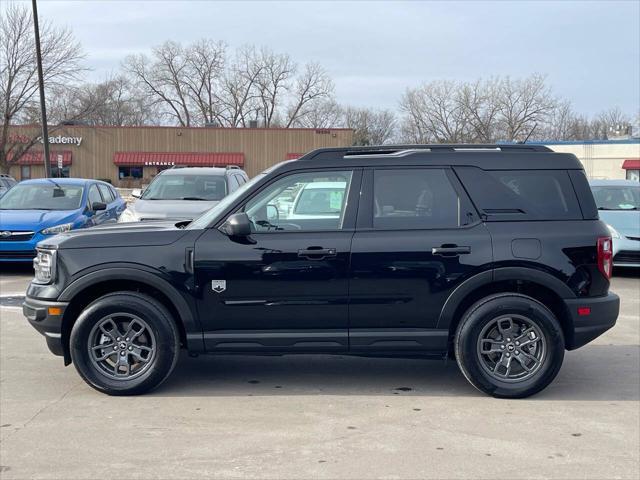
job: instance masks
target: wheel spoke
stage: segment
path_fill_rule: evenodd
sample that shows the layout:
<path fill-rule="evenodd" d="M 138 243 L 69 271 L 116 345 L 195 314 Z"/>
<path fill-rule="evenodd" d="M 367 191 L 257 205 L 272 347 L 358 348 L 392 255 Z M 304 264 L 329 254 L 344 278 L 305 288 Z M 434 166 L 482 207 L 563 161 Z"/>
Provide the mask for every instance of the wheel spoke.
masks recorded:
<path fill-rule="evenodd" d="M 130 375 L 130 364 L 128 360 L 128 354 L 122 355 L 118 354 L 116 364 L 115 362 L 114 371 L 115 375 L 119 377 L 126 376 Z M 124 375 L 121 370 L 123 366 L 125 370 Z"/>
<path fill-rule="evenodd" d="M 129 352 L 134 358 L 141 362 L 145 363 L 149 362 L 152 356 L 153 349 L 145 346 L 134 346 L 133 350 Z M 143 352 L 147 352 L 146 354 Z"/>
<path fill-rule="evenodd" d="M 100 323 L 99 327 L 103 334 L 104 334 L 108 337 L 113 341 L 115 341 L 117 336 L 119 336 L 120 333 L 116 324 L 111 317 L 106 320 Z M 112 329 L 107 331 L 106 327 L 107 325 L 111 325 Z"/>
<path fill-rule="evenodd" d="M 97 353 L 95 359 L 98 361 L 103 361 L 107 359 L 111 356 L 118 353 L 117 351 L 113 350 L 113 347 L 112 347 L 108 349 L 104 349 L 107 351 L 102 352 L 102 355 L 98 356 Z"/>
<path fill-rule="evenodd" d="M 503 354 L 500 359 L 495 365 L 492 371 L 497 375 L 501 377 L 508 377 L 510 372 L 511 368 L 512 357 L 507 357 L 506 354 Z M 505 372 L 501 374 L 500 367 L 504 367 Z"/>
<path fill-rule="evenodd" d="M 136 338 L 140 336 L 145 330 L 145 326 L 135 319 L 133 319 L 129 324 L 129 325 L 125 334 L 124 333 L 124 337 L 129 339 L 132 341 Z M 141 328 L 138 330 L 134 330 L 134 325 L 137 325 Z"/>
<path fill-rule="evenodd" d="M 499 331 L 503 338 L 507 338 L 513 336 L 514 324 L 512 317 L 501 318 L 497 323 L 497 327 Z"/>
<path fill-rule="evenodd" d="M 484 354 L 500 353 L 504 350 L 499 347 L 502 345 L 502 342 L 496 340 L 490 339 L 481 339 L 481 353 Z"/>

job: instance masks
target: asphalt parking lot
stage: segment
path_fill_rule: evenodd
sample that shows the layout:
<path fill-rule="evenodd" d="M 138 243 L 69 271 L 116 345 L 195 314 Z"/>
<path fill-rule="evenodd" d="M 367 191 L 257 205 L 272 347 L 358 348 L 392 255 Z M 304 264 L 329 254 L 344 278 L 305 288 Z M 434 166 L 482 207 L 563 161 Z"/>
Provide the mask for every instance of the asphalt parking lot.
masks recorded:
<path fill-rule="evenodd" d="M 640 478 L 640 278 L 629 275 L 614 277 L 612 289 L 622 297 L 622 313 L 615 328 L 585 348 L 567 354 L 560 375 L 550 387 L 533 398 L 516 401 L 496 400 L 480 394 L 467 383 L 453 362 L 315 356 L 182 358 L 170 379 L 154 393 L 140 397 L 115 398 L 102 395 L 83 384 L 73 367 L 64 368 L 61 359 L 50 355 L 42 338 L 24 321 L 17 301 L 5 297 L 22 294 L 29 278 L 30 269 L 14 269 L 0 273 L 0 364 L 0 478 L 22 478 L 426 478 Z"/>

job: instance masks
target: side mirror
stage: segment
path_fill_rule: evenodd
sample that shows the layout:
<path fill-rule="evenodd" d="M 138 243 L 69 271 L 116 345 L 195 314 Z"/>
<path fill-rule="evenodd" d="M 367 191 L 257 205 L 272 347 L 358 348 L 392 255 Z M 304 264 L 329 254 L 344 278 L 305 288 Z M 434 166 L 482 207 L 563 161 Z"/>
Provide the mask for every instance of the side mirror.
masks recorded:
<path fill-rule="evenodd" d="M 142 195 L 142 189 L 138 188 L 134 189 L 133 189 L 131 193 L 131 196 L 135 198 L 140 198 Z"/>
<path fill-rule="evenodd" d="M 107 206 L 105 203 L 99 202 L 94 202 L 91 207 L 91 211 L 95 212 L 100 211 L 106 210 Z"/>
<path fill-rule="evenodd" d="M 220 228 L 221 231 L 228 236 L 233 237 L 246 237 L 251 235 L 251 223 L 247 214 L 245 213 L 237 213 L 230 216 Z"/>

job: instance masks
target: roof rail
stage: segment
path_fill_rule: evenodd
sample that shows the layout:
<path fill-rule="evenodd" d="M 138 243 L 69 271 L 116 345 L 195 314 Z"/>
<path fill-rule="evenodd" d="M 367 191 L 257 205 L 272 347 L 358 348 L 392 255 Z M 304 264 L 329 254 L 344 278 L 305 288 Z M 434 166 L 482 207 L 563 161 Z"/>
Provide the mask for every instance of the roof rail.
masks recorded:
<path fill-rule="evenodd" d="M 543 145 L 520 144 L 416 144 L 407 144 L 403 145 L 361 146 L 317 149 L 306 154 L 298 160 L 300 161 L 317 160 L 324 160 L 336 158 L 364 156 L 401 156 L 410 154 L 418 151 L 427 152 L 546 152 L 552 152 L 552 150 Z"/>
<path fill-rule="evenodd" d="M 241 168 L 237 165 L 226 165 L 226 168 L 227 170 L 232 169 L 239 169 Z"/>

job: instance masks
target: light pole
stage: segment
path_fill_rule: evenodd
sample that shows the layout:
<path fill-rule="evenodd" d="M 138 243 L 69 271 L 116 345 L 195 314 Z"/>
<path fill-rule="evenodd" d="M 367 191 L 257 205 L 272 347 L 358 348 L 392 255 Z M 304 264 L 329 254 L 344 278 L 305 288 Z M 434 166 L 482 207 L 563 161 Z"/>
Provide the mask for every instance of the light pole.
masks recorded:
<path fill-rule="evenodd" d="M 50 179 L 51 175 L 51 167 L 49 151 L 48 131 L 46 111 L 44 84 L 42 62 L 40 43 L 40 38 L 37 8 L 37 0 L 32 0 L 34 27 L 36 54 L 40 99 L 43 143 L 44 155 L 45 176 Z"/>

